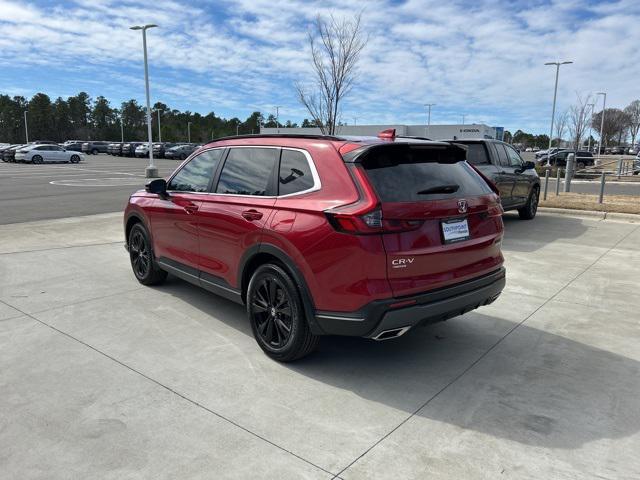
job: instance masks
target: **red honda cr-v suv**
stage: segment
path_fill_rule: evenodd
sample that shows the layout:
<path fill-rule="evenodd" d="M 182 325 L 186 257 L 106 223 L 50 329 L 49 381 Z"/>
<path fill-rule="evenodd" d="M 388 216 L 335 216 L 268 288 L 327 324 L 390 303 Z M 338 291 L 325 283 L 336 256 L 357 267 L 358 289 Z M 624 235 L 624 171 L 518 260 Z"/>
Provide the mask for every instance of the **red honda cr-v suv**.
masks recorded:
<path fill-rule="evenodd" d="M 126 243 L 135 276 L 144 285 L 160 284 L 169 273 L 245 305 L 256 341 L 267 354 L 280 361 L 291 361 L 312 352 L 320 335 L 350 335 L 382 340 L 398 337 L 415 326 L 445 320 L 494 301 L 506 284 L 501 245 L 503 230 L 501 202 L 493 186 L 466 162 L 464 148 L 454 144 L 396 137 L 392 130 L 377 138 L 344 138 L 324 136 L 266 135 L 227 138 L 211 142 L 193 154 L 166 180 L 158 178 L 131 196 L 124 216 Z"/>

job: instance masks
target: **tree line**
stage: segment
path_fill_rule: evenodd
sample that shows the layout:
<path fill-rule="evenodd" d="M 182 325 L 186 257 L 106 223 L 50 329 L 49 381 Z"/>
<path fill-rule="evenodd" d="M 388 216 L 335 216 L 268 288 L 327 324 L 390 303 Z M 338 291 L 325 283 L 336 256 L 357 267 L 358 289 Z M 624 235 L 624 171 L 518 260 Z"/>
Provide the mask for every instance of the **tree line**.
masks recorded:
<path fill-rule="evenodd" d="M 25 127 L 24 114 L 26 110 L 29 140 L 48 140 L 59 142 L 70 140 L 101 140 L 120 141 L 123 132 L 125 141 L 147 141 L 146 108 L 133 99 L 124 102 L 118 107 L 114 107 L 103 95 L 93 99 L 84 91 L 65 99 L 59 97 L 53 101 L 45 93 L 37 93 L 29 100 L 21 96 L 11 96 L 0 94 L 0 142 L 13 143 L 25 142 Z M 156 102 L 152 108 L 152 129 L 154 141 L 158 141 L 158 111 L 160 116 L 161 134 L 162 140 L 172 142 L 187 141 L 189 130 L 191 141 L 201 143 L 215 138 L 232 135 L 258 133 L 261 126 L 268 127 L 293 128 L 299 125 L 290 121 L 278 122 L 272 113 L 265 118 L 261 112 L 255 111 L 243 121 L 236 117 L 227 119 L 218 116 L 213 112 L 203 115 L 199 113 L 174 109 L 161 102 Z M 304 119 L 302 126 L 314 127 L 314 122 Z"/>

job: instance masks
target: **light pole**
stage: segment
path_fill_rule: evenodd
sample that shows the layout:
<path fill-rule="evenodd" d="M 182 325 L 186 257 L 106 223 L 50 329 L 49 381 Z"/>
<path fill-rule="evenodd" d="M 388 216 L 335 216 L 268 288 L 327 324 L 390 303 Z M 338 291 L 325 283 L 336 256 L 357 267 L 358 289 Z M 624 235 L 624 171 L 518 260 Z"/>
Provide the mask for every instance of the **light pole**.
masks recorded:
<path fill-rule="evenodd" d="M 239 122 L 237 122 L 236 125 L 236 136 L 239 136 Z"/>
<path fill-rule="evenodd" d="M 27 110 L 25 110 L 24 113 L 25 134 L 25 136 L 27 145 L 29 143 L 28 134 L 28 129 L 27 114 Z"/>
<path fill-rule="evenodd" d="M 157 112 L 158 126 L 158 142 L 162 142 L 161 133 L 161 120 L 160 113 L 164 110 L 160 109 L 157 109 L 156 112 Z"/>
<path fill-rule="evenodd" d="M 465 123 L 465 120 L 467 115 L 466 114 L 462 114 L 462 125 L 466 124 Z"/>
<path fill-rule="evenodd" d="M 434 103 L 428 103 L 423 105 L 428 108 L 428 121 L 426 130 L 425 137 L 429 137 L 430 124 L 431 114 L 431 107 L 437 105 Z"/>
<path fill-rule="evenodd" d="M 279 133 L 279 110 L 280 106 L 279 105 L 274 107 L 276 111 L 276 123 L 277 133 Z"/>
<path fill-rule="evenodd" d="M 594 106 L 595 108 L 595 103 L 590 103 L 592 104 L 587 104 L 588 107 L 591 107 L 591 110 L 589 122 L 589 131 L 588 146 L 588 150 L 590 153 L 591 149 L 592 127 L 593 116 Z"/>
<path fill-rule="evenodd" d="M 123 116 L 121 112 L 120 116 L 121 138 L 121 143 L 124 143 L 124 135 L 123 120 Z"/>
<path fill-rule="evenodd" d="M 148 67 L 147 54 L 146 31 L 147 29 L 157 27 L 155 24 L 147 24 L 142 26 L 133 26 L 129 28 L 132 30 L 142 30 L 144 61 L 145 80 L 146 100 L 148 136 L 149 165 L 145 170 L 145 176 L 148 178 L 153 178 L 158 176 L 158 171 L 154 163 L 153 154 L 151 116 Z"/>
<path fill-rule="evenodd" d="M 192 125 L 192 122 L 188 122 L 188 143 L 191 143 L 190 129 L 191 123 Z"/>
<path fill-rule="evenodd" d="M 561 65 L 574 63 L 571 61 L 566 61 L 562 62 L 548 62 L 544 65 L 555 65 L 556 67 L 555 85 L 554 92 L 552 112 L 552 116 L 550 130 L 548 151 L 547 152 L 547 166 L 550 166 L 550 158 L 552 143 L 553 131 L 555 115 L 555 111 L 557 95 L 557 91 L 559 75 L 559 70 Z"/>
<path fill-rule="evenodd" d="M 606 92 L 597 92 L 597 95 L 603 95 L 603 108 L 601 117 L 600 140 L 598 148 L 598 164 L 600 161 L 600 157 L 602 149 L 604 144 L 603 137 L 603 132 L 604 120 L 606 105 L 606 96 L 607 96 Z"/>
<path fill-rule="evenodd" d="M 355 126 L 357 126 L 357 117 L 353 117 L 354 125 Z"/>

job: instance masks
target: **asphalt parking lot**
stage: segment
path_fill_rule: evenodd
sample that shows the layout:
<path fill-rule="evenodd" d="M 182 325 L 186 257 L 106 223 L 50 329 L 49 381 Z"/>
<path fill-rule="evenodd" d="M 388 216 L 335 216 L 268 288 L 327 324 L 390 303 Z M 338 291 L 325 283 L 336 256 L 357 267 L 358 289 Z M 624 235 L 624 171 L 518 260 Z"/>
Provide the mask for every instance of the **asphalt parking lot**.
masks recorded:
<path fill-rule="evenodd" d="M 141 287 L 133 278 L 123 246 L 120 213 L 0 225 L 0 476 L 11 479 L 258 478 L 389 479 L 571 478 L 640 479 L 640 297 L 638 293 L 640 262 L 640 224 L 543 214 L 530 223 L 507 214 L 504 247 L 508 277 L 506 290 L 494 304 L 441 324 L 417 330 L 393 341 L 378 343 L 362 339 L 325 338 L 317 353 L 295 364 L 279 364 L 266 358 L 256 345 L 241 307 L 172 278 L 160 288 Z"/>
<path fill-rule="evenodd" d="M 145 167 L 150 160 L 143 158 L 118 157 L 100 154 L 85 156 L 85 160 L 79 164 L 43 164 L 37 165 L 0 162 L 0 224 L 5 224 L 47 219 L 61 218 L 110 212 L 122 211 L 131 192 L 143 187 L 148 180 L 144 176 Z M 177 160 L 155 159 L 161 176 L 169 175 L 181 162 Z"/>
<path fill-rule="evenodd" d="M 0 225 L 30 221 L 122 211 L 130 193 L 144 186 L 148 181 L 144 176 L 144 170 L 149 160 L 145 158 L 116 157 L 100 154 L 85 156 L 86 160 L 79 164 L 44 164 L 38 165 L 5 163 L 0 161 Z M 640 195 L 640 182 L 632 183 L 607 182 L 606 194 L 627 195 Z M 600 184 L 596 181 L 587 183 L 580 181 L 572 183 L 572 192 L 598 194 Z M 176 160 L 156 159 L 160 176 L 168 176 L 181 163 Z M 550 179 L 550 192 L 555 191 L 555 181 Z"/>

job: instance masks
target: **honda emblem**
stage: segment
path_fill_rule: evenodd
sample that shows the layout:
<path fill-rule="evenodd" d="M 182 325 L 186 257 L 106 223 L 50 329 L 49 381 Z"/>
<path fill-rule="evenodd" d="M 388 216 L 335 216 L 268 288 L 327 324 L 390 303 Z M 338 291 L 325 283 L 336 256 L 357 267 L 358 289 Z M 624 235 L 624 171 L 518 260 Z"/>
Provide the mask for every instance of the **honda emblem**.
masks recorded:
<path fill-rule="evenodd" d="M 464 199 L 460 199 L 457 203 L 458 207 L 458 211 L 462 214 L 467 212 L 468 206 L 467 201 Z"/>

